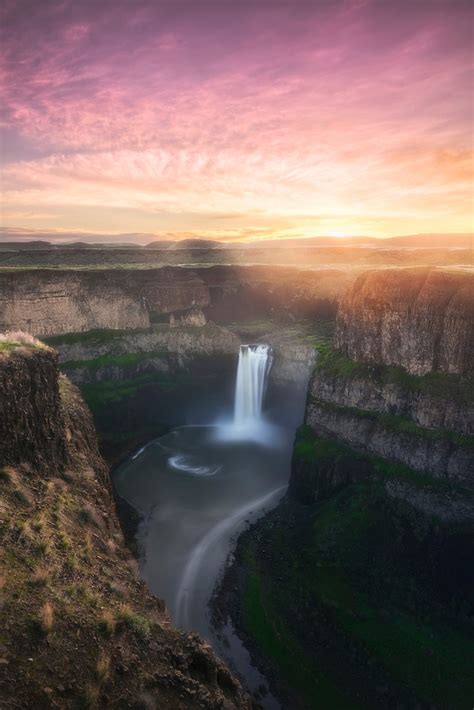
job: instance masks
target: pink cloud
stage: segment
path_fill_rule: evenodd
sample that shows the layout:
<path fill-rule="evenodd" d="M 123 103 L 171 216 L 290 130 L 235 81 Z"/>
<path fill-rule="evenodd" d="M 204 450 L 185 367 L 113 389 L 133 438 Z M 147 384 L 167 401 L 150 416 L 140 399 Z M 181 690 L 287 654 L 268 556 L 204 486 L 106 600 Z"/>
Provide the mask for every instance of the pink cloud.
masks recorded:
<path fill-rule="evenodd" d="M 471 119 L 469 9 L 467 2 L 407 3 L 342 2 L 338 3 L 276 3 L 270 11 L 251 3 L 200 3 L 199 13 L 195 4 L 136 2 L 107 3 L 58 3 L 51 0 L 27 15 L 11 4 L 4 37 L 3 89 L 5 100 L 3 126 L 18 137 L 18 145 L 34 146 L 42 157 L 12 161 L 5 170 L 8 200 L 26 205 L 65 204 L 157 209 L 243 212 L 258 209 L 267 214 L 319 213 L 326 205 L 337 214 L 402 214 L 416 216 L 429 210 L 448 214 L 459 207 L 469 188 L 470 123 Z"/>

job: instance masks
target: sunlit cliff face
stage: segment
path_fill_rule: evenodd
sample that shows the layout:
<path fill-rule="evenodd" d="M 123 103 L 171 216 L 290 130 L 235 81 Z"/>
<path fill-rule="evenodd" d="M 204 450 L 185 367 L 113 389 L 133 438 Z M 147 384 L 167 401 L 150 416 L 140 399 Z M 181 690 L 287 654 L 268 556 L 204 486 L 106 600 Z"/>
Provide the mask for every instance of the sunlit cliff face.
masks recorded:
<path fill-rule="evenodd" d="M 463 0 L 408 0 L 395 3 L 372 0 L 202 1 L 106 0 L 99 2 L 5 0 L 2 5 L 3 161 L 3 224 L 10 228 L 115 232 L 146 232 L 174 236 L 216 236 L 233 239 L 291 236 L 366 234 L 381 236 L 411 232 L 469 231 L 472 172 L 470 133 L 472 97 L 470 89 L 471 38 L 470 3 Z"/>

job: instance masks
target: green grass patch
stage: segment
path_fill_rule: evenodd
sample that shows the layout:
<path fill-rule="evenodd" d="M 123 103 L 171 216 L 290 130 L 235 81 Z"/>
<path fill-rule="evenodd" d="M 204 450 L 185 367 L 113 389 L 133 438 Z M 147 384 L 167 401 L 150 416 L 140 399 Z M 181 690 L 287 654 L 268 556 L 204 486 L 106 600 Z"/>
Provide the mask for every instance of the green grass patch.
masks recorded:
<path fill-rule="evenodd" d="M 290 632 L 280 615 L 273 610 L 264 582 L 260 575 L 252 573 L 248 580 L 243 601 L 243 625 L 245 630 L 251 633 L 261 652 L 275 664 L 285 681 L 300 694 L 309 707 L 334 708 L 341 710 L 356 710 L 356 703 L 349 701 L 329 679 L 308 661 L 304 651 Z"/>
<path fill-rule="evenodd" d="M 154 351 L 152 352 L 144 352 L 115 354 L 107 354 L 94 359 L 84 360 L 67 361 L 61 364 L 61 369 L 67 371 L 82 368 L 86 368 L 92 370 L 96 370 L 108 366 L 120 366 L 124 367 L 133 365 L 146 360 L 161 358 L 166 359 L 169 353 L 165 351 Z"/>
<path fill-rule="evenodd" d="M 108 343 L 126 336 L 151 332 L 152 328 L 146 328 L 142 329 L 129 330 L 123 329 L 98 329 L 82 332 L 75 332 L 51 336 L 43 341 L 52 346 L 72 344 L 97 345 Z"/>
<path fill-rule="evenodd" d="M 404 417 L 357 408 L 338 405 L 332 402 L 328 402 L 314 397 L 312 401 L 316 406 L 330 413 L 342 414 L 347 414 L 358 419 L 365 419 L 370 421 L 383 427 L 386 431 L 398 434 L 405 434 L 435 442 L 447 441 L 463 447 L 474 448 L 474 436 L 459 434 L 447 429 L 442 429 L 422 427 L 417 424 L 412 420 Z"/>
<path fill-rule="evenodd" d="M 329 376 L 334 377 L 369 380 L 381 386 L 386 385 L 397 385 L 406 390 L 435 398 L 451 400 L 461 405 L 467 405 L 474 403 L 474 374 L 470 373 L 463 375 L 433 372 L 418 376 L 408 373 L 405 368 L 380 364 L 373 364 L 354 361 L 341 352 L 333 348 L 327 338 L 314 338 L 314 345 L 319 354 L 316 369 Z"/>
<path fill-rule="evenodd" d="M 185 378 L 191 376 L 184 374 L 180 375 L 164 373 L 149 373 L 125 380 L 108 380 L 97 383 L 81 385 L 81 390 L 83 397 L 94 414 L 96 414 L 113 402 L 117 402 L 131 397 L 141 389 L 150 385 L 158 385 L 164 390 L 171 391 L 181 384 L 185 383 Z"/>
<path fill-rule="evenodd" d="M 304 699 L 309 707 L 353 707 L 357 696 L 367 698 L 361 704 L 368 709 L 383 706 L 380 696 L 375 700 L 374 686 L 387 685 L 403 706 L 408 693 L 420 702 L 438 707 L 469 708 L 474 694 L 474 680 L 471 670 L 474 660 L 474 632 L 463 620 L 465 605 L 470 597 L 471 575 L 465 564 L 466 545 L 473 551 L 471 532 L 460 526 L 445 526 L 414 510 L 406 502 L 391 500 L 375 480 L 347 486 L 322 504 L 296 514 L 289 526 L 271 516 L 258 523 L 259 536 L 244 535 L 238 554 L 247 569 L 247 579 L 242 604 L 242 625 L 277 671 Z M 446 551 L 449 555 L 453 578 L 446 579 Z M 333 688 L 344 694 L 342 699 L 332 694 Z"/>

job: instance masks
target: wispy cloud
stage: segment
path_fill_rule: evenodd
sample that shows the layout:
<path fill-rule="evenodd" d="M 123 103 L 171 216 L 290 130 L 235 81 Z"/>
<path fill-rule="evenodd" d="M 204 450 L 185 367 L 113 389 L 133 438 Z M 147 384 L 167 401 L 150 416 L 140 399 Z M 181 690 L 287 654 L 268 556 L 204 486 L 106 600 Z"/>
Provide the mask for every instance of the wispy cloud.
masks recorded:
<path fill-rule="evenodd" d="M 323 228 L 317 216 L 327 212 L 340 228 L 358 232 L 368 224 L 388 235 L 413 220 L 417 228 L 465 229 L 470 218 L 466 204 L 472 188 L 470 62 L 469 4 L 460 1 L 435 3 L 315 2 L 261 4 L 208 2 L 199 3 L 153 2 L 75 3 L 50 0 L 32 7 L 19 2 L 5 5 L 2 78 L 4 97 L 3 125 L 18 146 L 18 159 L 11 158 L 4 169 L 4 221 L 19 225 L 21 212 L 44 214 L 60 211 L 65 227 L 85 227 L 81 220 L 104 222 L 115 212 L 128 220 L 126 229 L 148 227 L 153 216 L 157 228 L 162 214 L 175 215 L 175 229 L 183 228 L 183 215 L 199 215 L 199 230 L 206 215 L 211 231 L 219 214 L 234 215 L 237 230 L 244 219 L 249 227 L 256 212 L 266 217 L 270 229 L 277 229 L 276 222 L 309 215 L 311 220 L 299 223 L 306 230 Z"/>

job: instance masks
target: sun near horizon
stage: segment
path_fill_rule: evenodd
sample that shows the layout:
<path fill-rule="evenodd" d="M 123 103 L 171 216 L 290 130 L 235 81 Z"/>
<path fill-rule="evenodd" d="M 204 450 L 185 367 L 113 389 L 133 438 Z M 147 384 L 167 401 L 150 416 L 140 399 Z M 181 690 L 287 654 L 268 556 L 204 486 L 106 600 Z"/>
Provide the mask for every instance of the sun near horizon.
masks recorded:
<path fill-rule="evenodd" d="M 171 239 L 196 237 L 240 241 L 272 238 L 372 236 L 382 238 L 404 234 L 468 232 L 472 230 L 472 94 L 469 90 L 472 55 L 469 3 L 462 0 L 446 3 L 414 2 L 381 3 L 370 0 L 259 3 L 208 0 L 198 3 L 161 1 L 78 3 L 50 1 L 39 3 L 7 2 L 2 5 L 3 118 L 1 236 L 2 240 L 69 233 L 100 235 L 147 234 Z"/>

